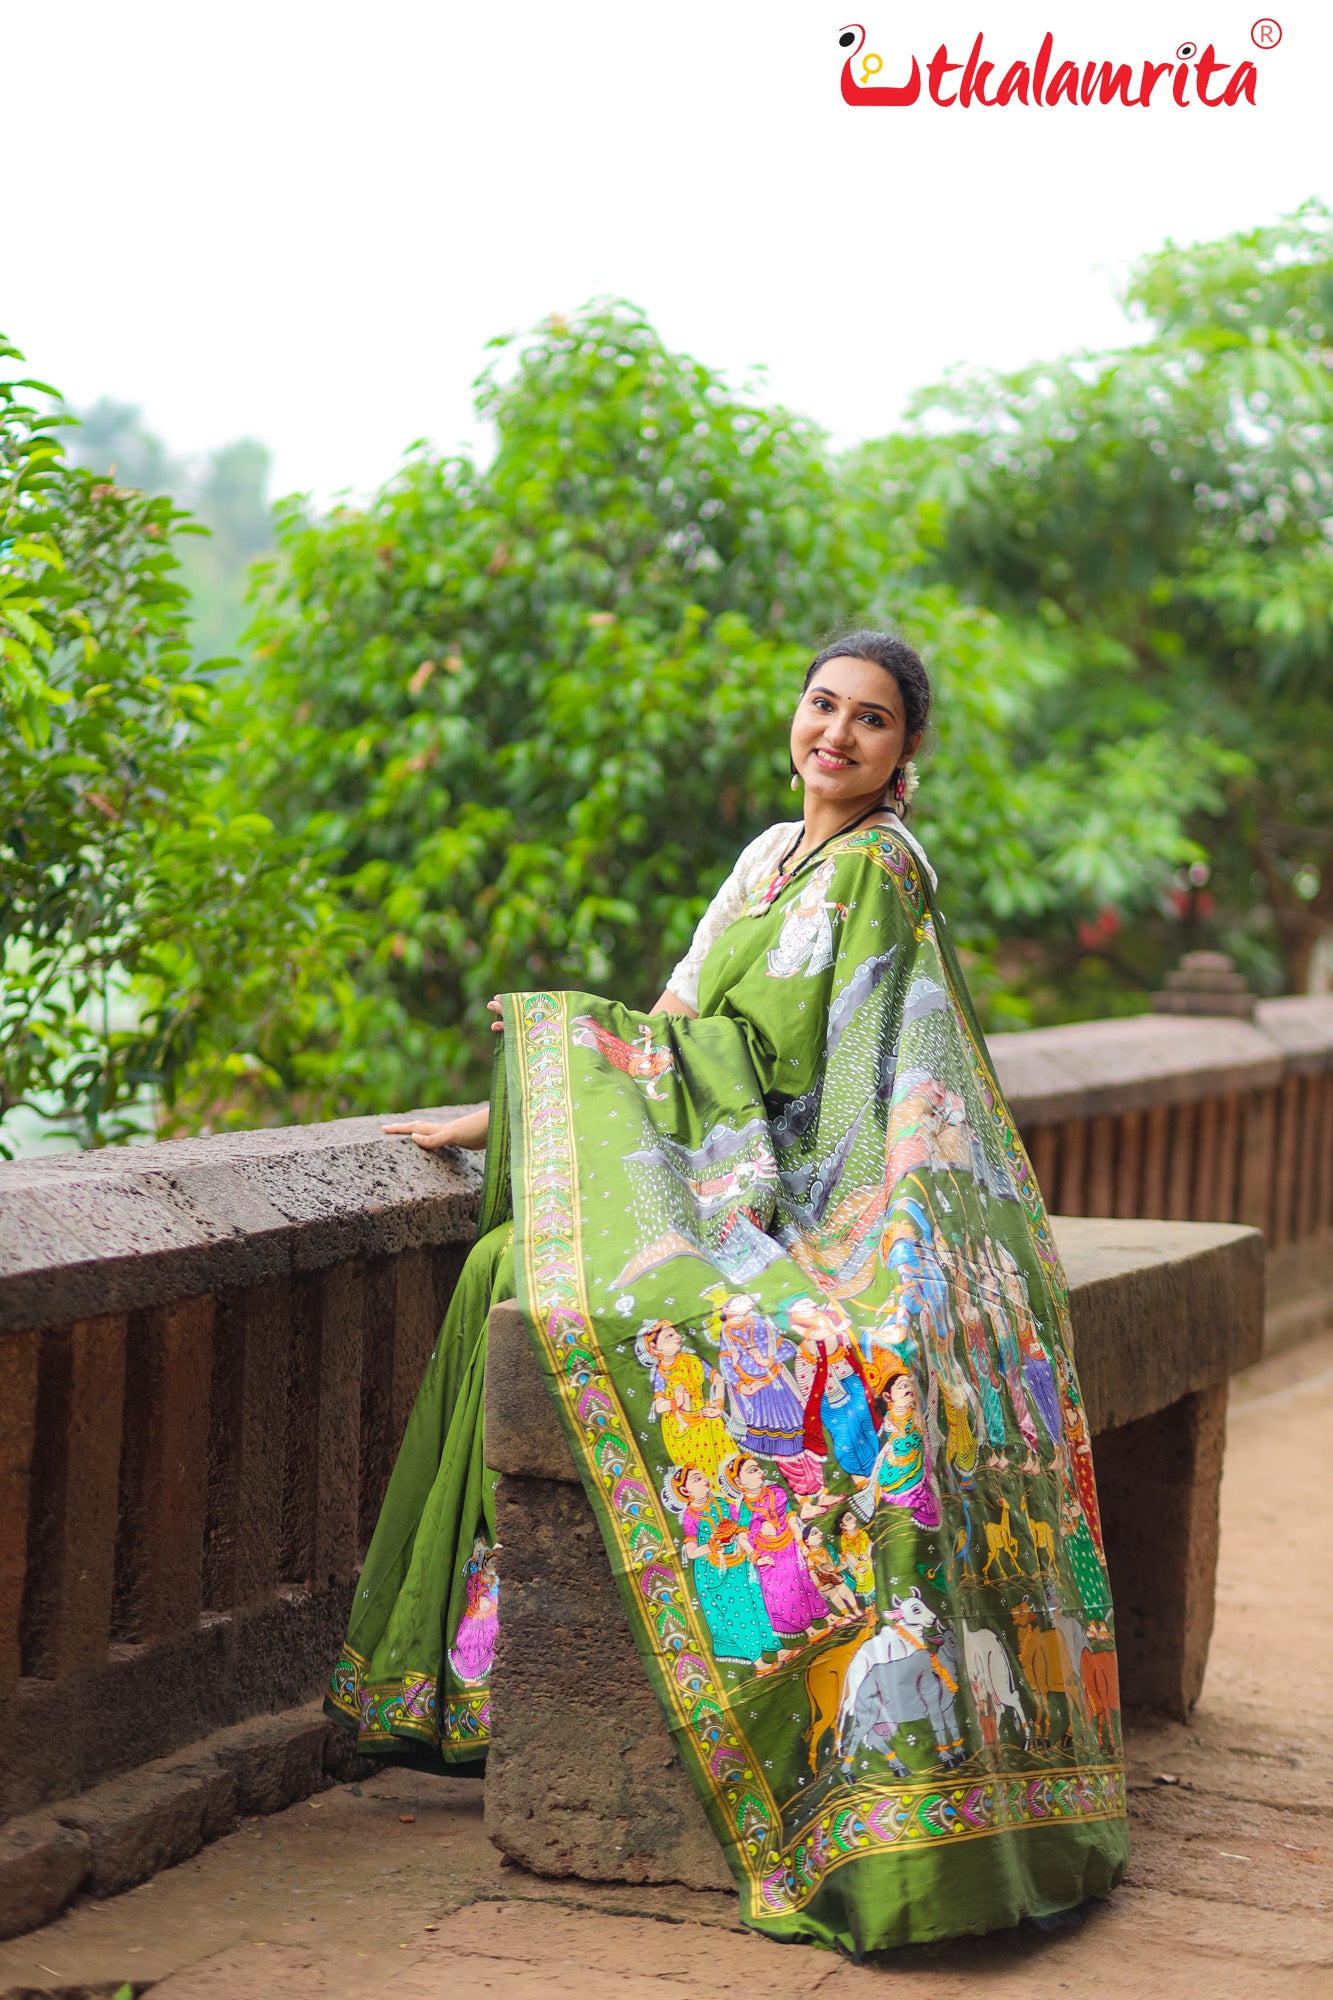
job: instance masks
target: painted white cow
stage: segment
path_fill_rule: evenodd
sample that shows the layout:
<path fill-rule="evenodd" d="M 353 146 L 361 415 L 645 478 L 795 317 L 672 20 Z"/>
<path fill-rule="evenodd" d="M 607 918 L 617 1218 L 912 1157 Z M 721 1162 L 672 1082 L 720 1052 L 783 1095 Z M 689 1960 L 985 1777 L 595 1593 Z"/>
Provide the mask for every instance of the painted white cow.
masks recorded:
<path fill-rule="evenodd" d="M 1030 1746 L 1031 1732 L 1008 1656 L 998 1636 L 988 1628 L 973 1628 L 964 1622 L 961 1627 L 964 1663 L 974 1701 L 979 1710 L 988 1703 L 993 1711 L 997 1729 L 1005 1710 L 1012 1712 L 1025 1747 Z"/>

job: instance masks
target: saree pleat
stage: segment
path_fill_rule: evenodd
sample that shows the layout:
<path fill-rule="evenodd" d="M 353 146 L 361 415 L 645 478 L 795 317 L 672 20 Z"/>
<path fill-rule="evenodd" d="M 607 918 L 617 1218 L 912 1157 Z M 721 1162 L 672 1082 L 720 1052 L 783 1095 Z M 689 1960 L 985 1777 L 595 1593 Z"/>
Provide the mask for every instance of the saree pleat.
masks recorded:
<path fill-rule="evenodd" d="M 487 1316 L 494 1301 L 514 1296 L 512 1227 L 504 1224 L 481 1237 L 466 1262 L 412 1410 L 358 1585 L 346 1644 L 334 1669 L 324 1706 L 333 1719 L 356 1730 L 358 1750 L 423 1764 L 474 1764 L 484 1756 L 489 1736 L 489 1672 L 498 1621 L 498 1595 L 493 1572 L 495 1475 L 483 1464 L 483 1414 Z"/>
<path fill-rule="evenodd" d="M 894 833 L 876 827 L 843 838 L 769 906 L 755 905 L 716 943 L 702 972 L 699 1019 L 649 1016 L 579 993 L 508 995 L 488 1157 L 488 1219 L 513 1206 L 513 1285 L 601 1530 L 642 1663 L 737 1882 L 745 1920 L 766 1933 L 864 1950 L 994 1928 L 1063 1910 L 1116 1884 L 1127 1855 L 1114 1645 L 1090 1446 L 1074 1369 L 1066 1286 L 1032 1171 L 1003 1103 L 953 952 L 914 854 Z M 391 1650 L 411 1626 L 414 1671 L 437 1674 L 441 1714 L 458 1690 L 453 1661 L 481 1657 L 462 1625 L 478 1596 L 478 1553 L 493 1536 L 479 1436 L 480 1315 L 503 1282 L 492 1254 L 441 1334 L 459 1349 L 424 1386 L 403 1450 L 416 1470 L 391 1486 L 342 1670 L 356 1674 L 363 1741 L 405 1729 L 368 1695 L 393 1680 Z M 454 1453 L 478 1470 L 472 1484 L 443 1464 Z"/>

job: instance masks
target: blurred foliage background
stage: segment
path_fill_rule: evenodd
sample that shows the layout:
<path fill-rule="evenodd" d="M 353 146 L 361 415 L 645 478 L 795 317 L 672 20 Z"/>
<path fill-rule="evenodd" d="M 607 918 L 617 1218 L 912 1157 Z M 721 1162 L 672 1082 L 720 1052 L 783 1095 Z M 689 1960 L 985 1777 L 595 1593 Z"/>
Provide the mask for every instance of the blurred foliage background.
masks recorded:
<path fill-rule="evenodd" d="M 264 448 L 243 440 L 193 468 L 174 465 L 130 408 L 100 403 L 73 429 L 12 382 L 0 407 L 0 616 L 7 715 L 0 867 L 5 983 L 0 1120 L 28 1105 L 85 1142 L 463 1100 L 485 1092 L 488 996 L 542 982 L 650 1004 L 742 843 L 798 806 L 787 786 L 786 722 L 811 650 L 851 624 L 893 624 L 923 652 L 938 693 L 914 822 L 941 875 L 944 903 L 990 1029 L 1140 1009 L 1184 948 L 1226 948 L 1261 991 L 1302 990 L 1333 975 L 1333 220 L 1313 204 L 1277 225 L 1146 259 L 1126 302 L 1142 324 L 1123 350 L 1046 362 L 1012 375 L 961 374 L 922 394 L 893 435 L 839 454 L 815 427 L 667 348 L 635 308 L 605 301 L 496 345 L 476 394 L 496 440 L 489 464 L 412 448 L 398 474 L 364 507 L 266 506 Z"/>

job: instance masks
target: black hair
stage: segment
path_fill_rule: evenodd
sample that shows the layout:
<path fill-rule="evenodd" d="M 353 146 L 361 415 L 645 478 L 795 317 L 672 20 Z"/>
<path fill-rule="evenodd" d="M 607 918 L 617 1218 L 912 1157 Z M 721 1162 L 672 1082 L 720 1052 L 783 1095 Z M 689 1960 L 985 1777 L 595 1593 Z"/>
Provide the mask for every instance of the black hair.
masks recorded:
<path fill-rule="evenodd" d="M 931 702 L 931 688 L 926 670 L 918 654 L 904 641 L 888 631 L 864 629 L 847 633 L 822 649 L 813 660 L 805 676 L 802 693 L 808 688 L 815 673 L 832 659 L 843 657 L 859 658 L 879 666 L 895 679 L 903 702 L 906 739 L 920 738 L 928 724 Z"/>

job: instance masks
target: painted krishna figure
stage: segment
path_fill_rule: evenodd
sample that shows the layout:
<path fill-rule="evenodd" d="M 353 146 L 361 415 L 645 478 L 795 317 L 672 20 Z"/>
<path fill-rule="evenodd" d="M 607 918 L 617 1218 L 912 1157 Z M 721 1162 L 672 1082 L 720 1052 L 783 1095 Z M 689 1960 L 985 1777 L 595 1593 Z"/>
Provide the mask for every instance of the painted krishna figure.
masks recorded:
<path fill-rule="evenodd" d="M 744 850 L 650 1014 L 579 992 L 511 993 L 491 1003 L 503 1041 L 489 1113 L 388 1127 L 424 1146 L 487 1146 L 482 1225 L 415 1402 L 326 1703 L 367 1753 L 474 1767 L 488 1744 L 489 1678 L 505 1593 L 481 1423 L 488 1308 L 516 1295 L 598 1520 L 642 1659 L 756 1929 L 863 1951 L 1049 1918 L 1115 1886 L 1128 1854 L 1112 1618 L 1087 1429 L 1072 1356 L 1067 1287 L 1031 1167 L 1005 1108 L 938 905 L 934 873 L 904 821 L 931 693 L 921 661 L 893 635 L 856 631 L 814 659 L 791 726 L 792 785 L 803 787 L 803 819 L 773 827 Z"/>

